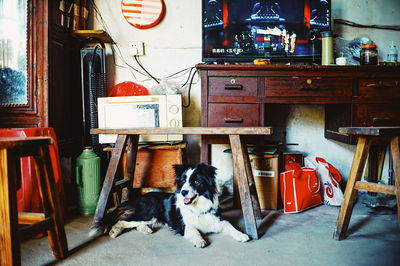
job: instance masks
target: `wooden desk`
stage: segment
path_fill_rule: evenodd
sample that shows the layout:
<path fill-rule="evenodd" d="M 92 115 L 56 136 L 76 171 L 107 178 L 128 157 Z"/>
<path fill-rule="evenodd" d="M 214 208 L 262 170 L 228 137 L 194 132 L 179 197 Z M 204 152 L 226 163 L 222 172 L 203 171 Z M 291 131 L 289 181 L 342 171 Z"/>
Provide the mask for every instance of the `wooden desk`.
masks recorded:
<path fill-rule="evenodd" d="M 117 141 L 113 150 L 94 217 L 93 223 L 97 223 L 103 218 L 110 193 L 121 190 L 124 188 L 130 188 L 124 190 L 121 201 L 128 199 L 129 195 L 129 190 L 132 186 L 135 169 L 139 137 L 141 134 L 148 135 L 152 134 L 157 135 L 174 134 L 181 135 L 200 135 L 229 136 L 232 152 L 234 164 L 234 168 L 237 174 L 238 184 L 246 232 L 252 239 L 258 239 L 257 227 L 256 220 L 261 218 L 260 208 L 246 145 L 242 136 L 253 135 L 271 135 L 273 130 L 269 127 L 244 127 L 240 128 L 208 127 L 184 127 L 182 128 L 146 128 L 124 129 L 92 129 L 90 134 L 118 134 Z M 124 179 L 116 177 L 118 167 L 121 163 L 125 148 L 127 152 Z"/>
<path fill-rule="evenodd" d="M 273 104 L 320 104 L 325 105 L 325 137 L 347 143 L 356 144 L 356 137 L 337 132 L 340 127 L 391 126 L 400 125 L 400 67 L 366 66 L 341 66 L 275 65 L 230 64 L 197 64 L 197 69 L 201 70 L 201 89 L 202 127 L 209 127 L 276 126 L 270 122 L 270 114 L 267 109 Z M 210 144 L 217 143 L 227 143 L 227 139 L 213 136 L 202 136 L 202 161 L 210 162 Z"/>

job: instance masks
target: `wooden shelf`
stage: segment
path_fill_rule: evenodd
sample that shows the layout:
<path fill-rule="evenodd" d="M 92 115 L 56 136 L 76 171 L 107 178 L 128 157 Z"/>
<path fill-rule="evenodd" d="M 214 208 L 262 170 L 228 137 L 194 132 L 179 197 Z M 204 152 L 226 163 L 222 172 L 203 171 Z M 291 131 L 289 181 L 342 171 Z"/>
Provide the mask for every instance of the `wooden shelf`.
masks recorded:
<path fill-rule="evenodd" d="M 76 30 L 71 34 L 75 37 L 82 40 L 88 38 L 92 37 L 97 38 L 101 40 L 106 43 L 112 43 L 113 41 L 109 35 L 108 34 L 108 33 L 103 30 Z"/>

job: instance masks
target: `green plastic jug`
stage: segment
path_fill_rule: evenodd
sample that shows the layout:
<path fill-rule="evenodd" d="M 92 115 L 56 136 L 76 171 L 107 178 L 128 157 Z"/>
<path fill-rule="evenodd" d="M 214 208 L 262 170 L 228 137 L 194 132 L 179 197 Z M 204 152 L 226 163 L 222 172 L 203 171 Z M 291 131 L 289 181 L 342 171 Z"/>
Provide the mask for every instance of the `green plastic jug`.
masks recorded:
<path fill-rule="evenodd" d="M 96 155 L 91 146 L 86 146 L 83 151 L 76 160 L 76 181 L 78 186 L 79 202 L 79 209 L 81 214 L 89 215 L 95 213 L 96 208 L 99 197 L 101 184 L 100 183 L 100 157 Z"/>

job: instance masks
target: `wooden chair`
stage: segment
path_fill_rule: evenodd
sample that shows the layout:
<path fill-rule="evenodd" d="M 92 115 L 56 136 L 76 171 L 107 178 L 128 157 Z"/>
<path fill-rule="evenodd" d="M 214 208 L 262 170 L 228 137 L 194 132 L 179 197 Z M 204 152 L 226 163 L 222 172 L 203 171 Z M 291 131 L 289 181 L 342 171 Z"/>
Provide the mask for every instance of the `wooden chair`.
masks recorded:
<path fill-rule="evenodd" d="M 68 249 L 64 226 L 61 215 L 59 199 L 56 189 L 51 161 L 49 153 L 49 145 L 53 144 L 53 139 L 49 137 L 24 137 L 6 138 L 2 137 L 0 140 L 0 225 L 0 257 L 1 265 L 20 265 L 20 242 L 35 235 L 48 232 L 49 242 L 55 258 L 62 258 L 66 256 Z M 40 195 L 43 205 L 44 213 L 18 213 L 16 193 L 20 176 L 20 157 L 33 156 L 35 163 L 35 168 L 39 189 Z M 18 224 L 28 225 L 21 228 Z"/>
<path fill-rule="evenodd" d="M 345 238 L 350 219 L 355 202 L 358 190 L 365 190 L 371 192 L 375 192 L 395 195 L 397 199 L 398 219 L 400 225 L 400 160 L 399 145 L 400 127 L 348 127 L 339 129 L 340 133 L 358 136 L 358 140 L 344 196 L 344 200 L 341 207 L 338 218 L 335 231 L 332 237 L 336 240 L 341 240 Z M 390 140 L 394 169 L 395 185 L 385 185 L 367 182 L 360 182 L 372 141 L 378 138 L 386 140 Z"/>

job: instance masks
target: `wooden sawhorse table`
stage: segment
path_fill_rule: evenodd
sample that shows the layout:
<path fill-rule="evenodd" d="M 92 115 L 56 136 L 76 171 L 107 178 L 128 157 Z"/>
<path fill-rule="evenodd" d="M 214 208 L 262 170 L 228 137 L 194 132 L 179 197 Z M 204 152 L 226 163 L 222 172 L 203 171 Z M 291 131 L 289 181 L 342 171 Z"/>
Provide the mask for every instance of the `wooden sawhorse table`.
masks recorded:
<path fill-rule="evenodd" d="M 244 220 L 246 232 L 252 239 L 258 239 L 257 225 L 256 220 L 262 218 L 253 176 L 246 145 L 243 137 L 249 135 L 271 135 L 273 130 L 269 127 L 183 127 L 181 128 L 145 128 L 123 129 L 92 129 L 90 134 L 117 134 L 118 136 L 111 157 L 93 220 L 93 224 L 101 221 L 105 213 L 110 192 L 118 192 L 124 188 L 121 200 L 114 196 L 114 204 L 118 204 L 129 198 L 129 191 L 132 187 L 137 155 L 138 145 L 140 135 L 164 135 L 168 134 L 179 135 L 228 135 L 230 140 L 236 177 L 237 178 L 240 197 Z M 121 164 L 122 158 L 125 150 L 127 151 L 125 172 L 123 178 L 116 178 L 118 168 Z"/>
<path fill-rule="evenodd" d="M 334 240 L 341 240 L 345 238 L 353 208 L 355 204 L 358 190 L 363 190 L 373 192 L 395 195 L 397 200 L 398 222 L 400 226 L 400 150 L 399 145 L 400 131 L 400 127 L 344 127 L 339 129 L 340 133 L 358 136 L 358 140 L 353 160 L 344 195 L 344 200 L 340 209 L 335 230 L 333 236 Z M 386 185 L 368 182 L 364 182 L 360 181 L 362 176 L 365 164 L 370 150 L 371 144 L 376 139 L 390 141 L 391 152 L 393 161 L 395 185 Z"/>

